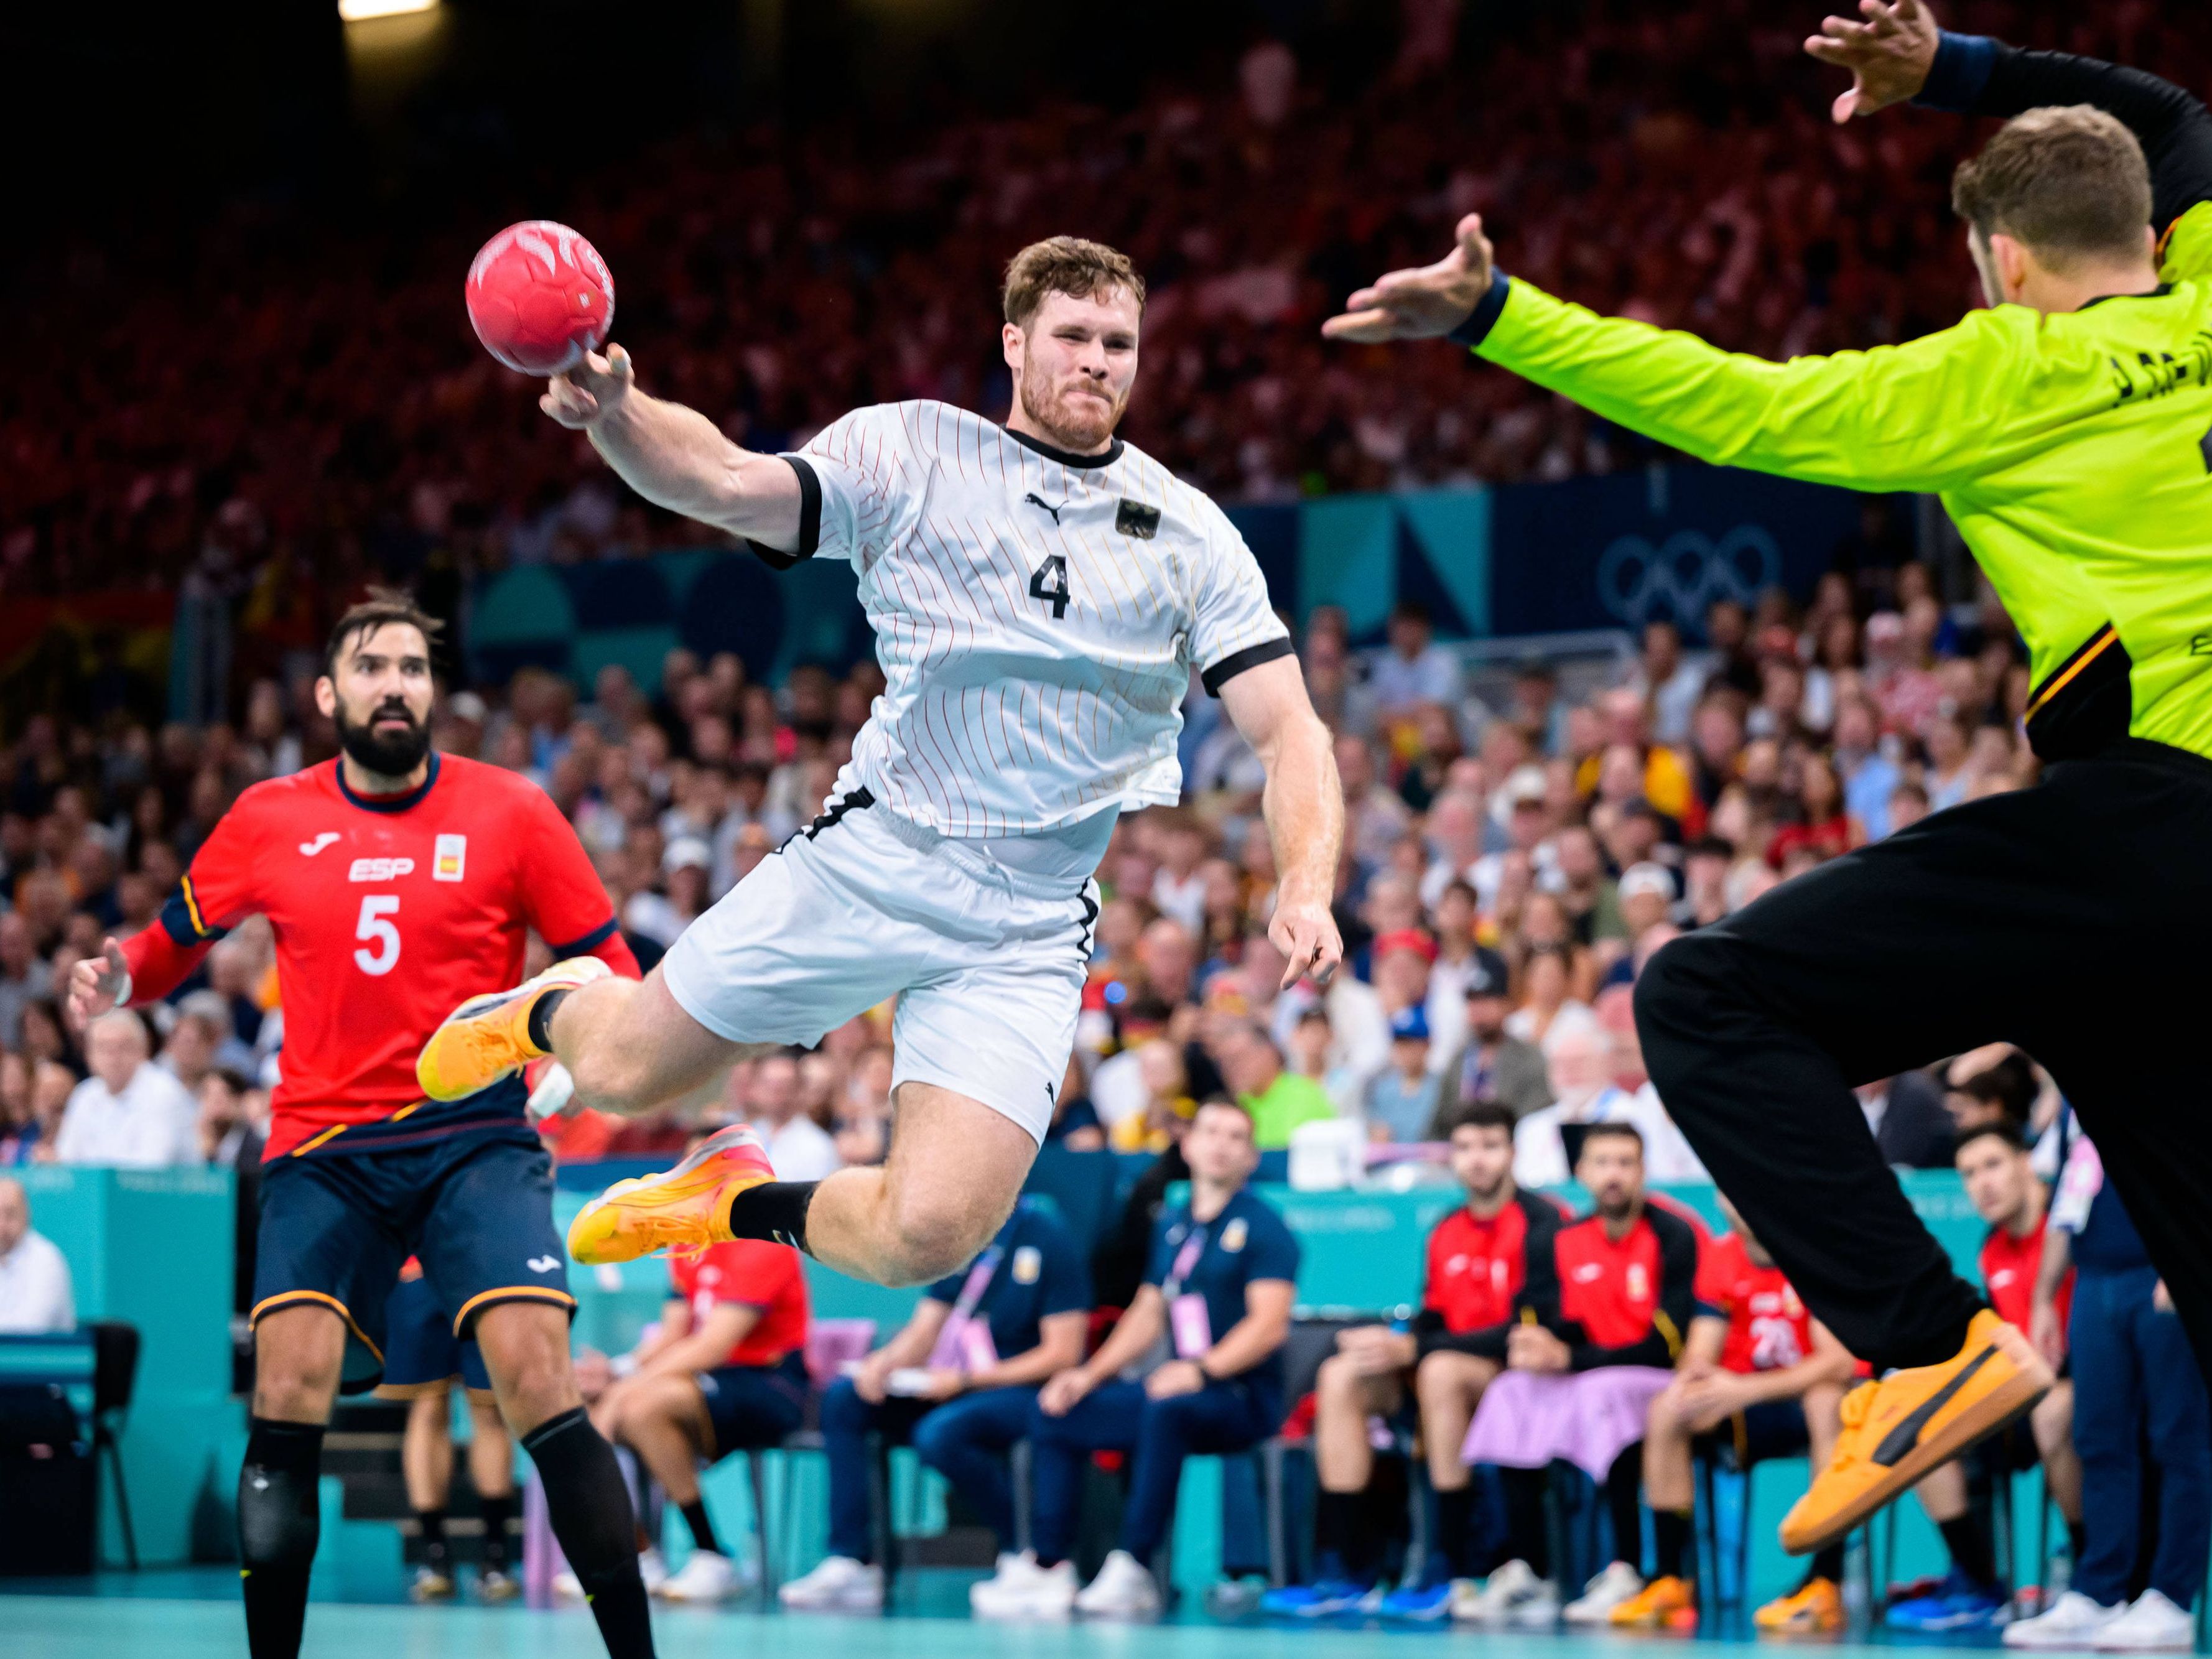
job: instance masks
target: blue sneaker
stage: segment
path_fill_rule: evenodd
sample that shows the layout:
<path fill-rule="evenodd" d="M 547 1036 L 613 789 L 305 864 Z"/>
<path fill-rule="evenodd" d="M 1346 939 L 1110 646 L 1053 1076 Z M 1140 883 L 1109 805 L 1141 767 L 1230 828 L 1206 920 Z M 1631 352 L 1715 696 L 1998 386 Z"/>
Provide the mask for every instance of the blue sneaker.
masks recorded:
<path fill-rule="evenodd" d="M 1888 1608 L 1884 1622 L 1889 1628 L 1928 1633 L 1997 1629 L 2009 1622 L 2009 1603 L 2000 1587 L 1976 1583 L 1954 1568 L 1929 1594 L 1899 1602 Z"/>
<path fill-rule="evenodd" d="M 1454 1587 L 1449 1580 L 1395 1591 L 1383 1597 L 1377 1612 L 1386 1620 L 1425 1623 L 1443 1622 L 1450 1617 Z"/>
<path fill-rule="evenodd" d="M 1327 1618 L 1357 1609 L 1370 1594 L 1371 1587 L 1345 1579 L 1324 1579 L 1310 1585 L 1285 1587 L 1267 1591 L 1261 1599 L 1260 1608 L 1264 1614 L 1310 1620 Z"/>

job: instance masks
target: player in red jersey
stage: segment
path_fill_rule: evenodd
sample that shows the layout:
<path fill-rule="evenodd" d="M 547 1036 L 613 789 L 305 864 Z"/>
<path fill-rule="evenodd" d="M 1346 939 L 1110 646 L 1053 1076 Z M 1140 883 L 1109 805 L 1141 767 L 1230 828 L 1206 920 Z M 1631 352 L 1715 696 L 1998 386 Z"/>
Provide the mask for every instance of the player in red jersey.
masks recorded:
<path fill-rule="evenodd" d="M 461 1334 L 477 1342 L 503 1413 L 538 1468 L 556 1536 L 584 1581 L 614 1659 L 652 1653 L 646 1598 L 635 1561 L 629 1499 L 612 1451 L 586 1419 L 570 1371 L 564 1253 L 550 1218 L 550 1161 L 531 1126 L 519 1077 L 446 1104 L 427 1103 L 415 1084 L 415 1054 L 459 996 L 518 976 L 532 929 L 547 941 L 573 981 L 638 972 L 600 882 L 571 830 L 543 792 L 515 774 L 430 750 L 432 621 L 403 597 L 382 593 L 346 612 L 331 636 L 316 697 L 340 736 L 341 757 L 249 788 L 216 824 L 159 923 L 78 967 L 70 994 L 76 1018 L 161 997 L 184 980 L 225 930 L 258 912 L 273 925 L 286 1030 L 264 1183 L 255 1285 L 256 1383 L 238 1510 L 247 1627 L 252 1659 L 295 1659 L 318 1535 L 317 1484 L 322 1437 L 336 1394 L 373 1387 L 382 1370 L 386 1302 L 412 1254 Z"/>
<path fill-rule="evenodd" d="M 1717 1442 L 1729 1444 L 1740 1469 L 1767 1458 L 1808 1455 L 1815 1469 L 1823 1466 L 1840 1431 L 1840 1402 L 1853 1370 L 1853 1359 L 1832 1334 L 1818 1323 L 1725 1196 L 1718 1200 L 1732 1231 L 1706 1245 L 1695 1281 L 1697 1307 L 1672 1383 L 1650 1403 L 1641 1465 L 1645 1505 L 1653 1514 L 1656 1572 L 1639 1596 L 1612 1610 L 1615 1626 L 1681 1626 L 1696 1620 L 1695 1573 L 1686 1558 L 1692 1537 L 1694 1447 Z M 1755 1620 L 1762 1629 L 1811 1631 L 1841 1628 L 1842 1545 L 1838 1542 L 1816 1555 L 1805 1581 L 1795 1592 L 1759 1609 Z"/>

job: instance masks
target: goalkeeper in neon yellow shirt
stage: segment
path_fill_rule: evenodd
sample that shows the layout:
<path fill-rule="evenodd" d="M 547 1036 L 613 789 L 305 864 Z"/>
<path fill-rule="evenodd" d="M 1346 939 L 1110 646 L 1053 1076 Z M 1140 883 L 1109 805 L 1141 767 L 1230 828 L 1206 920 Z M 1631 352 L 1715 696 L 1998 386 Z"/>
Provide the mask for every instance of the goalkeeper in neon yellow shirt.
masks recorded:
<path fill-rule="evenodd" d="M 2196 99 L 2148 73 L 1940 32 L 1918 0 L 1861 0 L 1862 21 L 1829 18 L 1807 50 L 1855 74 L 1838 120 L 1905 101 L 2014 118 L 1954 177 L 1954 195 L 1990 307 L 1909 344 L 1772 363 L 1571 305 L 1496 270 L 1478 217 L 1464 219 L 1448 257 L 1357 292 L 1323 332 L 1352 343 L 1446 337 L 1608 419 L 1710 461 L 1875 491 L 1936 491 L 2022 631 L 2033 659 L 2027 738 L 2047 767 L 2039 787 L 1967 803 L 1802 876 L 1732 916 L 1665 947 L 1644 970 L 1635 1003 L 1645 1060 L 1671 1115 L 1816 1317 L 1887 1376 L 1847 1399 L 1840 1452 L 1784 1523 L 1784 1545 L 1804 1552 L 1837 1537 L 1932 1468 L 2025 1410 L 2052 1382 L 2051 1361 L 1960 1279 L 1881 1163 L 1851 1087 L 1999 1038 L 2018 1042 L 2049 1066 L 2073 1103 L 2173 1296 L 2201 1364 L 2212 1358 L 2212 1095 L 2191 1031 L 2212 1016 L 2212 118 Z"/>

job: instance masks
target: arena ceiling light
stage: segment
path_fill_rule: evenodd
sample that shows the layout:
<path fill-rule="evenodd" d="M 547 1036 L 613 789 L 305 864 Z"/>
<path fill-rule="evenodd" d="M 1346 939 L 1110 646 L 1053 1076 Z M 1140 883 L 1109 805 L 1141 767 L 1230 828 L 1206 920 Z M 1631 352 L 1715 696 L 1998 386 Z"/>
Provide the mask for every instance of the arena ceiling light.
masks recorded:
<path fill-rule="evenodd" d="M 338 0 L 338 10 L 341 19 L 349 22 L 427 12 L 436 9 L 441 0 Z"/>

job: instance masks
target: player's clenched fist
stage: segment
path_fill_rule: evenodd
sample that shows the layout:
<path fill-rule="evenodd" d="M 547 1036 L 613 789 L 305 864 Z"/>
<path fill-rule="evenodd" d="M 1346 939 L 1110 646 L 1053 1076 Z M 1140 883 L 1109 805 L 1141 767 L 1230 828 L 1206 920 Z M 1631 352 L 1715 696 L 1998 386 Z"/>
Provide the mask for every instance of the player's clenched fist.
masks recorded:
<path fill-rule="evenodd" d="M 68 1020 L 73 1029 L 82 1031 L 91 1020 L 128 1001 L 131 988 L 131 980 L 121 945 L 112 938 L 106 939 L 102 955 L 79 959 L 72 972 L 68 997 Z"/>
<path fill-rule="evenodd" d="M 617 344 L 610 344 L 605 354 L 588 352 L 576 367 L 551 378 L 540 401 L 542 410 L 562 426 L 578 430 L 587 428 L 612 411 L 627 395 L 634 381 L 634 368 L 627 351 Z"/>
<path fill-rule="evenodd" d="M 1335 921 L 1327 903 L 1287 901 L 1279 903 L 1269 925 L 1269 939 L 1287 959 L 1281 988 L 1285 989 L 1309 975 L 1318 983 L 1326 984 L 1342 959 L 1342 943 Z"/>

